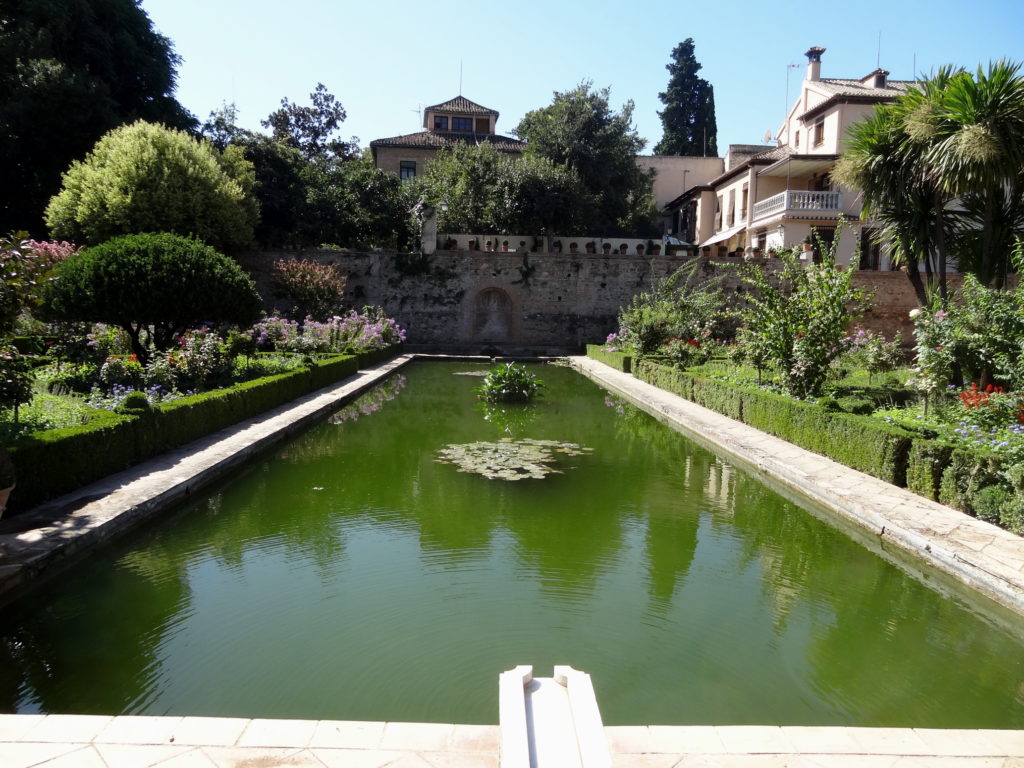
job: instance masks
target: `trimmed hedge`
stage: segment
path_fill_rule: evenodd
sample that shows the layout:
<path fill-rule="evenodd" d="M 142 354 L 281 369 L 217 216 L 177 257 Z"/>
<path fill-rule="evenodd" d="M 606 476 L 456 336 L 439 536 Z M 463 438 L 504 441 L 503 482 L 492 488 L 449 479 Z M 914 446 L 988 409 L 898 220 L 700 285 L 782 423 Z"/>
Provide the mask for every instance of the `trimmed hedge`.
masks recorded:
<path fill-rule="evenodd" d="M 1000 473 L 1003 467 L 998 455 L 982 451 L 970 451 L 963 449 L 953 449 L 942 475 L 939 490 L 939 502 L 964 511 L 972 515 L 976 514 L 975 501 L 977 494 L 987 486 L 1000 485 L 1004 482 Z"/>
<path fill-rule="evenodd" d="M 403 344 L 399 343 L 384 348 L 357 353 L 355 356 L 358 360 L 359 370 L 364 369 L 385 361 L 401 353 Z"/>
<path fill-rule="evenodd" d="M 312 362 L 311 367 L 241 383 L 229 388 L 201 393 L 169 402 L 143 414 L 134 415 L 103 412 L 86 425 L 33 433 L 23 438 L 10 449 L 17 473 L 17 485 L 9 506 L 14 512 L 26 509 L 170 449 L 232 425 L 327 386 L 356 373 L 359 364 L 354 356 L 339 356 Z"/>
<path fill-rule="evenodd" d="M 914 436 L 911 432 L 866 416 L 827 411 L 813 404 L 802 402 L 761 390 L 750 389 L 719 380 L 706 378 L 643 360 L 637 360 L 633 372 L 637 378 L 804 448 L 829 457 L 848 466 L 900 486 L 906 485 L 908 459 Z"/>
<path fill-rule="evenodd" d="M 953 448 L 948 444 L 935 440 L 918 438 L 913 441 L 908 459 L 907 476 L 907 488 L 917 494 L 935 501 L 940 500 L 940 487 L 944 470 L 949 464 Z"/>
<path fill-rule="evenodd" d="M 612 352 L 606 351 L 602 345 L 587 344 L 586 351 L 587 356 L 625 373 L 630 373 L 632 368 L 633 360 L 632 356 L 626 354 L 621 352 Z"/>

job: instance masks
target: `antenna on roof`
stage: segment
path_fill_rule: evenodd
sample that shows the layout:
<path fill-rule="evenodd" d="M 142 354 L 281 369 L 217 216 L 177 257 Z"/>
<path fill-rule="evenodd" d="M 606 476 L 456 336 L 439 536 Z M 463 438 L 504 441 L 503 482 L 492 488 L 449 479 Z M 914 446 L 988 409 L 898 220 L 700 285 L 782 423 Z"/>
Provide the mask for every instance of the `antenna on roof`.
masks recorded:
<path fill-rule="evenodd" d="M 882 33 L 881 28 L 878 33 L 878 39 L 876 61 L 876 69 L 880 67 L 880 54 Z"/>
<path fill-rule="evenodd" d="M 463 61 L 464 60 L 460 59 L 460 65 L 459 88 L 459 96 L 462 96 L 463 71 Z"/>
<path fill-rule="evenodd" d="M 764 144 L 770 143 L 772 137 L 772 133 L 770 129 L 765 131 L 762 140 Z"/>

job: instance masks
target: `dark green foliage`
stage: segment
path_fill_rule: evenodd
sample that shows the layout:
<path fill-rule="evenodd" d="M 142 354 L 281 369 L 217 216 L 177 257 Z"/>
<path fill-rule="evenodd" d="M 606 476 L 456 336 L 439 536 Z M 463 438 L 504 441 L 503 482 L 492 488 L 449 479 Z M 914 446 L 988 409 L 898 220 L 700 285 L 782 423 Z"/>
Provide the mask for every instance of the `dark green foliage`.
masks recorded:
<path fill-rule="evenodd" d="M 513 132 L 527 143 L 527 153 L 545 158 L 557 165 L 573 169 L 579 176 L 585 189 L 595 198 L 594 225 L 607 234 L 654 234 L 652 189 L 653 173 L 639 169 L 635 159 L 646 144 L 632 125 L 633 102 L 627 102 L 617 114 L 609 107 L 609 89 L 592 90 L 592 83 L 584 82 L 571 91 L 556 92 L 551 105 L 527 113 Z"/>
<path fill-rule="evenodd" d="M 295 238 L 302 245 L 319 245 L 325 243 L 346 247 L 380 247 L 403 249 L 411 248 L 417 233 L 410 213 L 414 202 L 411 198 L 412 185 L 404 184 L 398 177 L 375 168 L 369 159 L 347 160 L 328 158 L 307 163 L 299 174 L 305 197 Z"/>
<path fill-rule="evenodd" d="M 73 160 L 83 157 L 102 135 L 121 124 L 143 119 L 178 128 L 191 128 L 196 120 L 173 98 L 178 58 L 169 39 L 157 33 L 142 6 L 131 0 L 6 0 L 0 6 L 0 176 L 5 181 L 0 196 L 0 233 L 26 227 L 41 236 L 43 208 L 60 187 L 60 177 Z"/>
<path fill-rule="evenodd" d="M 194 395 L 163 404 L 147 413 L 123 414 L 101 411 L 86 425 L 34 433 L 20 439 L 11 450 L 18 476 L 18 485 L 12 500 L 15 510 L 23 510 L 151 457 L 159 453 L 229 426 L 346 378 L 358 370 L 357 359 L 349 356 L 338 356 L 315 362 L 310 368 L 250 381 L 228 388 Z"/>
<path fill-rule="evenodd" d="M 134 391 L 129 393 L 115 410 L 120 413 L 129 414 L 134 414 L 145 413 L 151 410 L 151 406 L 144 392 L 138 391 Z"/>
<path fill-rule="evenodd" d="M 949 463 L 943 473 L 940 486 L 939 502 L 975 515 L 975 497 L 981 489 L 987 486 L 1000 484 L 1002 480 L 1000 473 L 1002 468 L 1000 459 L 997 455 L 985 452 L 956 449 L 951 452 Z"/>
<path fill-rule="evenodd" d="M 836 404 L 839 410 L 849 413 L 859 415 L 870 415 L 875 409 L 875 403 L 869 398 L 851 395 L 840 397 L 836 399 Z"/>
<path fill-rule="evenodd" d="M 537 396 L 544 385 L 542 381 L 523 366 L 515 363 L 506 363 L 494 367 L 484 376 L 482 384 L 474 390 L 482 401 L 489 403 L 514 402 L 529 402 Z"/>
<path fill-rule="evenodd" d="M 987 522 L 999 524 L 1002 516 L 1002 510 L 1013 501 L 1013 494 L 1009 489 L 1001 485 L 990 485 L 979 489 L 972 498 L 973 511 L 976 517 Z"/>
<path fill-rule="evenodd" d="M 634 374 L 637 378 L 667 390 L 807 449 L 822 454 L 848 466 L 897 485 L 905 485 L 908 453 L 912 442 L 912 435 L 904 430 L 867 417 L 825 411 L 815 405 L 756 389 L 747 388 L 719 380 L 703 378 L 684 371 L 672 370 L 645 360 L 634 362 Z"/>
<path fill-rule="evenodd" d="M 167 349 L 174 339 L 187 329 L 205 321 L 221 321 L 244 325 L 252 323 L 261 312 L 261 301 L 252 280 L 234 261 L 197 241 L 165 233 L 124 236 L 78 253 L 63 262 L 59 270 L 59 279 L 48 286 L 45 295 L 47 311 L 54 319 L 104 322 L 123 328 L 130 336 L 135 354 L 144 362 L 148 356 L 148 340 L 158 350 Z"/>
<path fill-rule="evenodd" d="M 917 494 L 935 501 L 939 500 L 941 482 L 944 470 L 948 466 L 953 449 L 950 445 L 938 441 L 920 438 L 915 438 L 912 443 L 908 460 L 907 475 L 907 488 Z"/>
<path fill-rule="evenodd" d="M 659 98 L 666 107 L 658 113 L 663 125 L 663 138 L 654 148 L 654 154 L 717 157 L 718 151 L 713 85 L 696 75 L 702 67 L 695 59 L 693 38 L 688 38 L 672 50 L 672 60 L 665 68 L 671 73 L 666 91 L 659 93 Z"/>
<path fill-rule="evenodd" d="M 605 350 L 603 345 L 598 345 L 588 344 L 586 347 L 587 356 L 599 361 L 617 370 L 627 373 L 631 372 L 633 357 L 621 352 L 610 352 Z"/>
<path fill-rule="evenodd" d="M 319 83 L 309 97 L 313 105 L 308 107 L 290 103 L 287 98 L 282 99 L 281 107 L 260 123 L 271 130 L 271 139 L 300 151 L 308 160 L 339 159 L 351 159 L 358 150 L 358 138 L 347 143 L 332 136 L 348 115 L 335 96 L 328 92 L 323 83 Z"/>
<path fill-rule="evenodd" d="M 388 360 L 401 353 L 402 344 L 396 344 L 391 346 L 383 348 L 364 351 L 354 354 L 358 361 L 358 366 L 360 370 L 371 367 L 377 364 Z"/>

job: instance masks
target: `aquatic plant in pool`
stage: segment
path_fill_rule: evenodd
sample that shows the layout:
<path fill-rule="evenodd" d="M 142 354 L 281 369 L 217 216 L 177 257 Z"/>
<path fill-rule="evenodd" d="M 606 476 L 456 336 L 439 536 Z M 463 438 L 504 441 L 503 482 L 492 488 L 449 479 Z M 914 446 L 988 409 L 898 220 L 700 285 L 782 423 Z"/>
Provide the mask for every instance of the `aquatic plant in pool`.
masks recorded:
<path fill-rule="evenodd" d="M 544 385 L 540 379 L 522 365 L 510 362 L 496 366 L 486 373 L 481 384 L 476 391 L 481 400 L 490 403 L 506 402 L 511 403 L 526 403 L 537 397 Z"/>
<path fill-rule="evenodd" d="M 565 368 L 529 367 L 548 384 L 536 418 L 513 427 L 515 440 L 570 442 L 593 450 L 585 455 L 559 457 L 560 474 L 513 482 L 488 479 L 433 460 L 445 446 L 498 441 L 506 433 L 485 418 L 464 365 L 415 364 L 402 369 L 407 385 L 368 416 L 319 425 L 248 465 L 164 521 L 98 552 L 6 609 L 0 621 L 0 711 L 497 723 L 496 679 L 500 671 L 528 662 L 542 675 L 564 662 L 592 673 L 605 724 L 780 724 L 1024 728 L 1024 628 L 1017 618 L 980 610 L 972 597 L 941 595 L 731 465 L 636 409 Z"/>
<path fill-rule="evenodd" d="M 576 444 L 547 440 L 502 438 L 499 442 L 481 441 L 465 444 L 447 446 L 438 451 L 437 462 L 454 465 L 462 472 L 479 474 L 488 479 L 499 479 L 512 481 L 526 479 L 541 479 L 550 474 L 564 472 L 555 466 L 560 456 L 583 456 L 591 451 Z"/>

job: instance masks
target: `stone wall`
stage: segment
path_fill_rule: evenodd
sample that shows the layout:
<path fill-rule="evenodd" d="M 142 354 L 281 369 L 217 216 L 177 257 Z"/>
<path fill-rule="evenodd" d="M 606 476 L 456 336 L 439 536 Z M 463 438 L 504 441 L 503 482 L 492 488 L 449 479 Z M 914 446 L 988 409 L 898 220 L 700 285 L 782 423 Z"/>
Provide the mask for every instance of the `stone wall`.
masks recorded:
<path fill-rule="evenodd" d="M 276 259 L 302 257 L 339 265 L 348 276 L 347 299 L 352 306 L 380 305 L 408 331 L 408 344 L 413 350 L 462 352 L 472 354 L 564 354 L 581 350 L 586 343 L 598 343 L 617 328 L 616 318 L 619 308 L 691 259 L 683 256 L 635 256 L 537 253 L 521 254 L 440 250 L 428 256 L 378 251 L 320 251 L 251 253 L 239 259 L 255 277 L 262 296 L 273 297 L 269 279 L 271 266 Z M 908 312 L 917 304 L 910 284 L 903 272 L 857 272 L 856 282 L 874 293 L 877 306 L 859 325 L 889 334 L 901 330 L 905 342 L 912 340 Z M 713 276 L 722 269 L 702 259 L 699 274 Z M 729 272 L 724 285 L 728 291 L 739 289 L 736 274 Z M 268 310 L 274 302 L 268 297 Z"/>

